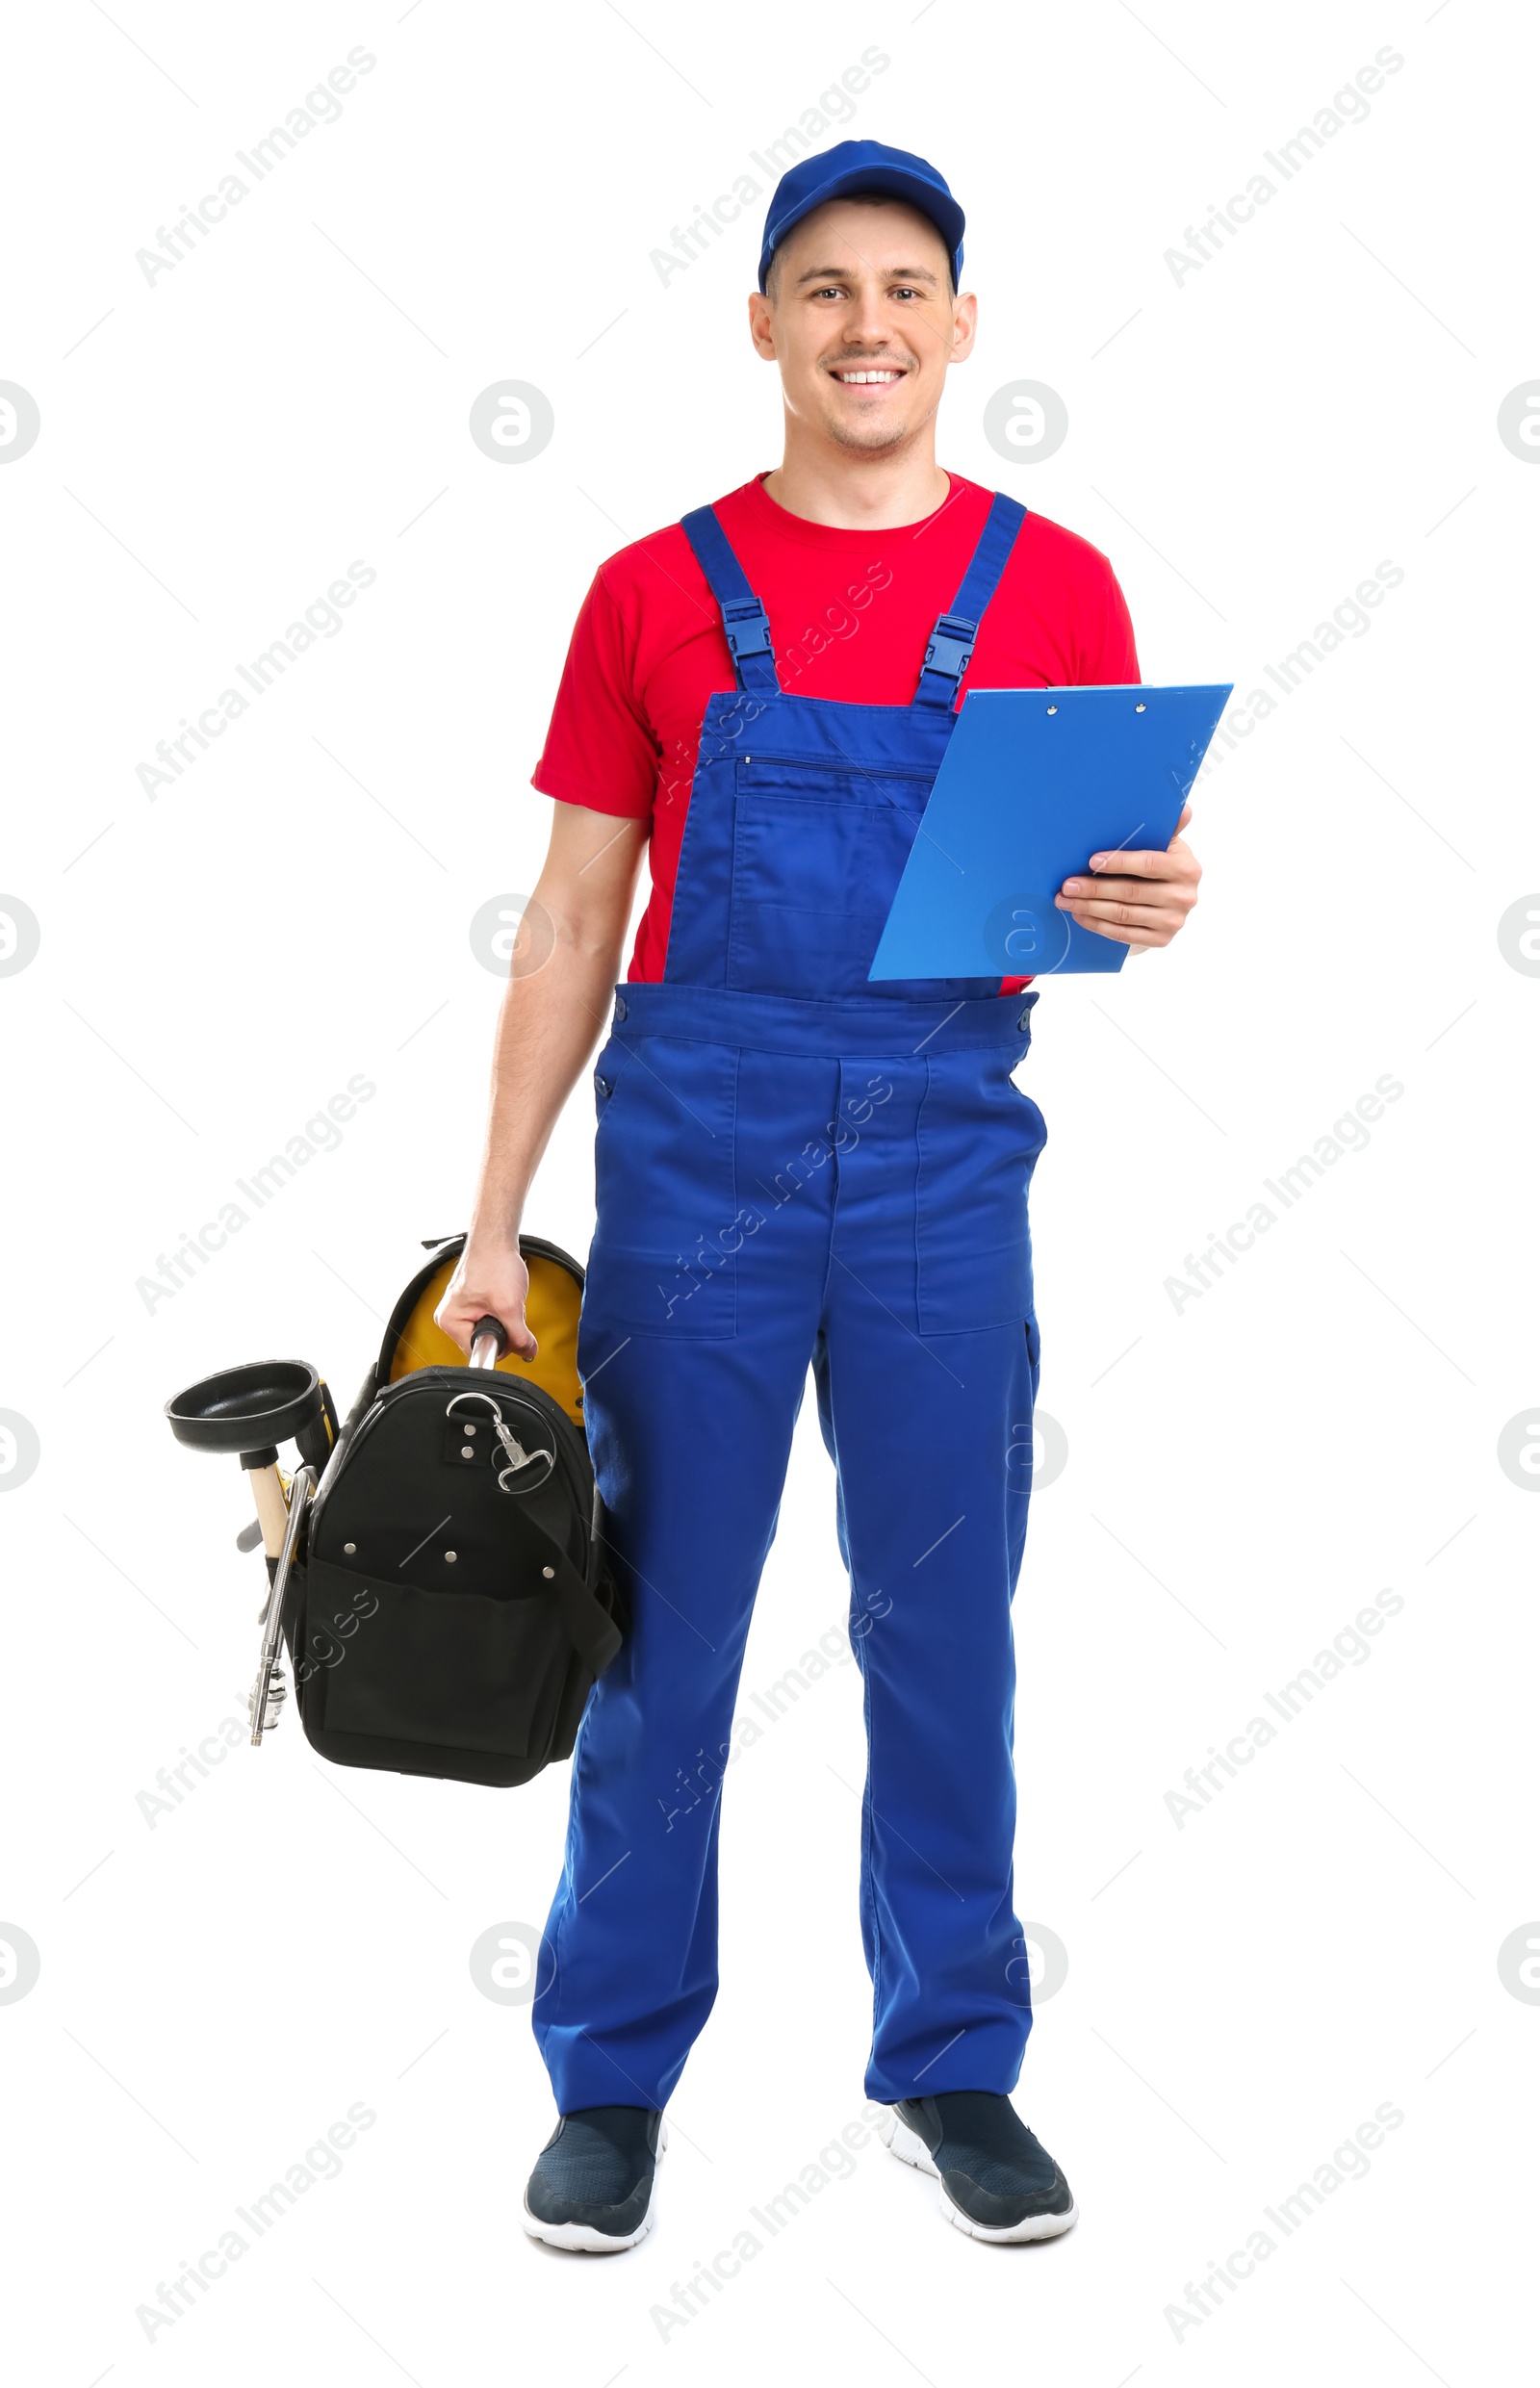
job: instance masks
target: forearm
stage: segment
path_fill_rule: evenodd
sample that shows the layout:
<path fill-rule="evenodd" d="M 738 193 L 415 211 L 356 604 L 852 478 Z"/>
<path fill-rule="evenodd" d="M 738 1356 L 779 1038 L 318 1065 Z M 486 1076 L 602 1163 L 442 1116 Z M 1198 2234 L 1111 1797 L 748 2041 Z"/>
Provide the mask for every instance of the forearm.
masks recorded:
<path fill-rule="evenodd" d="M 510 975 L 496 1036 L 487 1128 L 469 1234 L 474 1243 L 515 1243 L 528 1189 L 562 1109 L 603 1031 L 620 964 L 621 939 L 618 936 L 596 937 L 552 912 L 555 936 L 550 958 L 529 976 Z M 531 909 L 542 902 L 538 887 Z"/>
<path fill-rule="evenodd" d="M 525 1199 L 558 1116 L 605 1023 L 648 828 L 645 820 L 557 803 L 546 864 L 527 911 L 539 933 L 533 951 L 515 955 L 495 1040 L 487 1131 L 467 1241 L 434 1316 L 440 1327 L 469 1352 L 476 1321 L 489 1315 L 502 1323 L 515 1355 L 532 1360 L 538 1348 L 524 1317 L 528 1280 L 518 1244 Z"/>

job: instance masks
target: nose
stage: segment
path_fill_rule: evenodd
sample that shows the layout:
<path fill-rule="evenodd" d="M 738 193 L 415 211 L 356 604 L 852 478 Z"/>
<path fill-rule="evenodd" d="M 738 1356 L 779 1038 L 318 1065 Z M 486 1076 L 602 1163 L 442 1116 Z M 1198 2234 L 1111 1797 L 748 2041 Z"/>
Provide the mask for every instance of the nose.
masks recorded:
<path fill-rule="evenodd" d="M 851 348 L 881 349 L 889 345 L 888 328 L 882 311 L 880 293 L 875 287 L 858 286 L 852 293 L 842 329 L 843 337 Z"/>

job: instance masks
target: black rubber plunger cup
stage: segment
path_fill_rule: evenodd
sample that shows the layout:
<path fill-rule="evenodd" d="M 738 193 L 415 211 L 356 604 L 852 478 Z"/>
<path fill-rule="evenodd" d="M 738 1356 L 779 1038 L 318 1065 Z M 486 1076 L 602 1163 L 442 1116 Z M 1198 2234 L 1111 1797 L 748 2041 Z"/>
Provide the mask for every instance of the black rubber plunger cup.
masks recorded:
<path fill-rule="evenodd" d="M 276 1463 L 276 1445 L 292 1437 L 305 1462 L 323 1468 L 331 1446 L 326 1391 L 315 1368 L 297 1361 L 275 1360 L 219 1371 L 184 1390 L 164 1405 L 175 1438 L 195 1450 L 239 1454 L 248 1469 Z"/>

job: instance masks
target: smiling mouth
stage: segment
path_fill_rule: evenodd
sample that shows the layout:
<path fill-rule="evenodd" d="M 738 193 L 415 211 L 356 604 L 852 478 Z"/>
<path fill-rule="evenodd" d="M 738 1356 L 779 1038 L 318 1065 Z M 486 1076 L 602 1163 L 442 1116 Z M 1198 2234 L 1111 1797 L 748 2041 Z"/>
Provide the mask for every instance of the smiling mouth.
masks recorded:
<path fill-rule="evenodd" d="M 890 386 L 905 377 L 905 369 L 889 367 L 832 369 L 835 379 L 846 387 L 872 387 Z"/>

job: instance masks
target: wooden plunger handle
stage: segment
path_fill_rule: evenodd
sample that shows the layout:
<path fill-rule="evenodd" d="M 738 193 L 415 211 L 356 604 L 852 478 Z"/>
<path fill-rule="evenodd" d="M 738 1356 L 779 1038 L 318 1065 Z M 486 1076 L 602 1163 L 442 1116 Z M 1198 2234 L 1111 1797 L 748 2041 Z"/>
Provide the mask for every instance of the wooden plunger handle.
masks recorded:
<path fill-rule="evenodd" d="M 289 1504 L 285 1495 L 279 1467 L 275 1463 L 247 1472 L 248 1484 L 255 1502 L 265 1552 L 269 1557 L 276 1559 L 282 1552 L 289 1515 Z"/>

